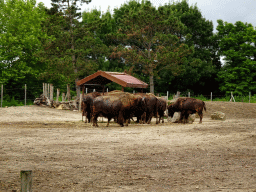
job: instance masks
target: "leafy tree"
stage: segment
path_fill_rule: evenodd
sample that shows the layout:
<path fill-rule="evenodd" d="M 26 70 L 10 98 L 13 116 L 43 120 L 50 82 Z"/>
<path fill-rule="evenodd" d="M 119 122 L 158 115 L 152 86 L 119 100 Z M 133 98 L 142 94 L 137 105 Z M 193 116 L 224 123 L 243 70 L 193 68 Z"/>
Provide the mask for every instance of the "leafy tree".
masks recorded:
<path fill-rule="evenodd" d="M 0 1 L 0 70 L 1 71 L 0 78 L 0 82 L 6 85 L 10 89 L 16 88 L 20 88 L 26 84 L 31 87 L 35 87 L 36 84 L 39 83 L 38 78 L 39 74 L 43 71 L 44 66 L 38 65 L 38 59 L 33 53 L 40 50 L 42 46 L 41 42 L 41 38 L 50 38 L 42 30 L 41 23 L 45 18 L 45 14 L 43 4 L 39 4 L 36 8 L 36 1 L 34 0 L 29 1 L 17 0 L 8 0 L 6 1 Z M 15 92 L 16 96 L 19 96 L 19 91 Z"/>
<path fill-rule="evenodd" d="M 194 53 L 188 56 L 186 60 L 182 64 L 184 67 L 184 71 L 177 75 L 174 74 L 170 71 L 163 71 L 160 76 L 164 76 L 160 87 L 169 87 L 169 90 L 190 91 L 194 91 L 198 92 L 205 91 L 209 91 L 208 86 L 213 92 L 213 87 L 208 85 L 212 85 L 217 72 L 220 68 L 220 63 L 219 58 L 216 54 L 216 50 L 217 46 L 214 44 L 215 40 L 213 37 L 213 25 L 211 21 L 205 19 L 196 5 L 189 6 L 187 0 L 182 0 L 182 1 L 165 5 L 159 8 L 159 10 L 167 10 L 167 12 L 173 12 L 175 16 L 180 18 L 181 22 L 186 26 L 177 33 L 177 34 L 181 41 L 185 43 L 189 46 L 194 46 Z M 161 17 L 165 17 L 164 13 Z"/>
<path fill-rule="evenodd" d="M 218 74 L 218 79 L 220 82 L 220 90 L 226 93 L 232 92 L 235 94 L 245 94 L 251 91 L 256 91 L 256 49 L 255 45 L 256 41 L 256 31 L 254 27 L 250 24 L 238 21 L 234 24 L 221 21 L 223 20 L 218 20 L 218 24 L 217 28 L 218 32 L 217 34 L 219 38 L 219 44 L 220 54 L 225 57 L 225 63 L 221 70 Z"/>
<path fill-rule="evenodd" d="M 51 44 L 51 48 L 56 49 L 55 53 L 56 53 L 54 61 L 58 61 L 56 66 L 52 63 L 53 59 L 49 63 L 50 68 L 58 68 L 61 66 L 66 66 L 63 68 L 67 74 L 70 74 L 67 76 L 69 81 L 75 80 L 75 82 L 78 81 L 79 73 L 78 74 L 79 69 L 83 62 L 83 59 L 80 60 L 79 54 L 81 53 L 81 49 L 76 47 L 78 44 L 78 42 L 82 43 L 81 41 L 82 37 L 83 39 L 82 34 L 78 34 L 80 33 L 82 28 L 81 24 L 78 20 L 81 18 L 81 14 L 79 5 L 81 5 L 86 2 L 87 4 L 91 2 L 91 0 L 52 0 L 52 8 L 47 12 L 53 15 L 51 21 L 55 18 L 60 18 L 60 20 L 56 20 L 55 25 L 58 21 L 59 30 L 61 37 L 56 41 Z M 59 52 L 59 47 L 63 47 L 61 51 L 62 55 L 61 58 L 56 52 Z M 76 85 L 77 96 L 80 92 L 80 88 Z M 57 47 L 52 45 L 57 45 L 55 44 L 59 45 Z M 63 46 L 59 44 L 61 42 Z M 53 28 L 52 24 L 48 24 L 52 26 Z M 73 72 L 70 71 L 73 70 Z M 57 70 L 52 70 L 55 71 Z"/>
<path fill-rule="evenodd" d="M 173 72 L 179 73 L 181 69 L 178 64 L 186 60 L 185 56 L 189 55 L 193 51 L 192 47 L 189 47 L 185 44 L 180 42 L 179 38 L 176 34 L 183 29 L 183 25 L 179 20 L 172 12 L 168 13 L 164 10 L 168 17 L 162 17 L 163 14 L 151 5 L 150 1 L 143 1 L 139 3 L 135 1 L 130 1 L 124 8 L 120 7 L 120 11 L 116 10 L 115 11 L 116 16 L 119 17 L 121 10 L 124 15 L 118 20 L 120 24 L 117 34 L 113 35 L 113 40 L 121 42 L 123 44 L 112 47 L 113 51 L 111 58 L 120 58 L 122 62 L 136 70 L 142 71 L 145 74 L 149 75 L 150 88 L 150 92 L 154 94 L 154 77 L 158 76 L 159 71 L 168 69 L 172 69 Z"/>

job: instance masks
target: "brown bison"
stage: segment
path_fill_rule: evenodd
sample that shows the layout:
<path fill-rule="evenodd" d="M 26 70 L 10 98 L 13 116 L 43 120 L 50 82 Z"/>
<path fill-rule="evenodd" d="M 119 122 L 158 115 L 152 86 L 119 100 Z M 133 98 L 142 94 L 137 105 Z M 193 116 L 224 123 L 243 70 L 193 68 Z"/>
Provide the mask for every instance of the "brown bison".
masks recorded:
<path fill-rule="evenodd" d="M 120 98 L 121 102 L 123 103 L 124 111 L 124 118 L 126 122 L 130 121 L 130 117 L 131 118 L 136 115 L 137 119 L 137 123 L 138 122 L 140 121 L 142 116 L 145 111 L 145 102 L 140 95 L 136 95 L 126 92 L 116 90 L 114 91 L 109 92 L 105 95 L 114 96 L 116 96 Z"/>
<path fill-rule="evenodd" d="M 171 104 L 167 107 L 168 111 L 168 116 L 174 117 L 173 116 L 173 114 L 176 112 L 181 112 L 180 118 L 179 122 L 182 122 L 183 118 L 185 118 L 185 122 L 184 123 L 188 121 L 188 118 L 189 114 L 199 113 L 198 114 L 200 118 L 199 124 L 200 123 L 202 123 L 203 113 L 203 108 L 206 112 L 206 107 L 204 102 L 200 100 L 192 98 L 188 98 L 184 97 L 186 98 L 178 98 L 176 102 L 172 104 Z"/>
<path fill-rule="evenodd" d="M 166 99 L 159 97 L 157 97 L 157 99 L 158 105 L 157 103 L 158 109 L 158 113 L 157 111 L 159 118 L 158 124 L 159 122 L 160 124 L 160 122 L 162 118 L 162 123 L 164 123 L 164 112 L 166 111 L 167 107 L 167 103 Z"/>
<path fill-rule="evenodd" d="M 146 115 L 145 113 L 144 123 L 146 123 L 150 124 L 152 117 L 155 116 L 157 117 L 158 109 L 158 104 L 157 99 L 155 95 L 151 93 L 136 93 L 136 95 L 141 95 L 143 100 L 144 100 L 145 104 L 145 111 Z M 158 124 L 157 118 L 156 120 L 156 124 Z"/>
<path fill-rule="evenodd" d="M 91 123 L 92 111 L 93 101 L 96 97 L 101 96 L 101 93 L 97 92 L 91 92 L 93 93 L 89 93 L 84 96 L 82 103 L 82 117 L 85 116 L 87 117 L 89 123 L 90 121 Z"/>
<path fill-rule="evenodd" d="M 96 97 L 93 102 L 93 111 L 92 115 L 93 121 L 93 126 L 98 126 L 97 121 L 98 116 L 101 115 L 104 117 L 106 117 L 108 120 L 107 126 L 109 126 L 109 123 L 112 118 L 116 118 L 117 119 L 117 123 L 123 126 L 124 121 L 123 112 L 123 105 L 119 97 L 115 96 L 98 96 L 100 97 Z"/>

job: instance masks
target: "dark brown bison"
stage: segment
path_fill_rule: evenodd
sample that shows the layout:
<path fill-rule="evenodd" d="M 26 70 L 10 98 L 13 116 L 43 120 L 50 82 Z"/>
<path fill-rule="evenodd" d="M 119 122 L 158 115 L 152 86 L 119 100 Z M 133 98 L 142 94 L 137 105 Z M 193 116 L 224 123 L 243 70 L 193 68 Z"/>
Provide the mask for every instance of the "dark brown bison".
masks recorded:
<path fill-rule="evenodd" d="M 157 97 L 157 99 L 158 105 L 157 103 L 158 108 L 158 112 L 159 122 L 158 120 L 159 124 L 162 118 L 162 123 L 164 123 L 164 112 L 166 111 L 167 107 L 167 103 L 166 99 L 159 97 Z"/>
<path fill-rule="evenodd" d="M 82 103 L 82 117 L 85 116 L 87 117 L 89 123 L 90 122 L 91 122 L 92 113 L 92 109 L 93 101 L 96 97 L 101 96 L 101 93 L 97 92 L 91 92 L 93 93 L 89 93 L 84 96 Z"/>
<path fill-rule="evenodd" d="M 123 112 L 123 105 L 119 97 L 115 96 L 98 96 L 100 97 L 96 97 L 93 102 L 93 111 L 92 115 L 93 119 L 93 126 L 98 126 L 97 121 L 98 116 L 101 115 L 104 117 L 106 117 L 108 120 L 107 126 L 109 126 L 109 123 L 112 118 L 116 118 L 117 119 L 117 123 L 123 126 L 124 121 Z"/>
<path fill-rule="evenodd" d="M 143 100 L 145 103 L 145 117 L 143 121 L 144 123 L 148 123 L 148 124 L 150 123 L 153 116 L 156 116 L 157 118 L 158 108 L 158 104 L 157 99 L 155 95 L 151 93 L 136 93 L 136 95 L 141 95 Z M 158 120 L 156 118 L 156 124 L 158 124 Z"/>
<path fill-rule="evenodd" d="M 133 116 L 137 117 L 137 121 L 139 122 L 140 121 L 142 116 L 145 111 L 145 102 L 140 95 L 136 95 L 126 92 L 116 90 L 114 91 L 108 92 L 107 95 L 111 96 L 115 96 L 119 97 L 123 105 L 124 116 L 125 122 L 126 120 L 127 124 Z"/>
<path fill-rule="evenodd" d="M 185 122 L 184 123 L 188 121 L 188 118 L 189 114 L 199 113 L 198 114 L 200 118 L 199 124 L 200 123 L 202 123 L 203 113 L 203 108 L 206 112 L 206 107 L 204 102 L 200 100 L 192 98 L 178 98 L 176 102 L 172 104 L 171 104 L 167 107 L 168 111 L 168 116 L 174 117 L 173 116 L 173 114 L 176 112 L 181 112 L 180 118 L 179 122 L 182 122 L 183 118 L 185 118 Z"/>

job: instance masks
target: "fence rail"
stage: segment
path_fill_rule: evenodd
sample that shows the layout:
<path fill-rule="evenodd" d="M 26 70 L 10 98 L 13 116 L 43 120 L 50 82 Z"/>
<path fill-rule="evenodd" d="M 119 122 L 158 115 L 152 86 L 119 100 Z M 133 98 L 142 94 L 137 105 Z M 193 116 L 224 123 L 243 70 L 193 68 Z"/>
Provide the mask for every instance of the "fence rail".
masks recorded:
<path fill-rule="evenodd" d="M 55 98 L 56 102 L 59 102 L 60 100 L 65 101 L 69 101 L 73 98 L 74 100 L 74 97 L 79 98 L 81 98 L 76 95 L 76 91 L 70 91 L 76 87 L 68 84 L 67 84 L 65 90 L 63 85 L 58 86 L 54 86 L 51 84 L 45 83 L 44 82 L 42 87 L 30 87 L 25 84 L 23 87 L 19 88 L 15 88 L 11 89 L 5 88 L 3 84 L 1 86 L 1 109 L 3 106 L 4 102 L 8 102 L 4 98 L 4 93 L 7 92 L 17 91 L 18 90 L 24 93 L 24 95 L 23 99 L 15 99 L 15 102 L 19 102 L 23 105 L 31 104 L 36 98 L 30 94 L 29 93 L 36 90 L 41 93 L 37 96 L 38 97 L 42 94 L 43 94 L 51 100 Z M 201 95 L 188 92 L 183 92 L 171 93 L 168 91 L 165 93 L 157 93 L 154 95 L 160 96 L 164 96 L 168 98 L 168 100 L 170 100 L 176 97 L 191 97 L 198 98 L 203 100 L 216 101 L 229 101 L 255 103 L 256 101 L 256 95 L 254 96 L 251 95 L 251 92 L 248 93 L 248 95 L 235 95 L 231 92 L 230 96 L 217 94 L 216 95 L 212 92 L 206 95 Z M 95 91 L 101 91 L 94 88 L 85 88 L 84 93 L 86 94 Z M 54 90 L 55 87 L 62 87 L 62 89 L 58 88 Z M 12 95 L 9 95 L 9 100 L 12 98 Z M 9 101 L 10 103 L 12 105 L 16 105 Z M 109 91 L 107 87 L 106 92 L 108 92 Z M 132 92 L 135 93 L 135 91 Z"/>

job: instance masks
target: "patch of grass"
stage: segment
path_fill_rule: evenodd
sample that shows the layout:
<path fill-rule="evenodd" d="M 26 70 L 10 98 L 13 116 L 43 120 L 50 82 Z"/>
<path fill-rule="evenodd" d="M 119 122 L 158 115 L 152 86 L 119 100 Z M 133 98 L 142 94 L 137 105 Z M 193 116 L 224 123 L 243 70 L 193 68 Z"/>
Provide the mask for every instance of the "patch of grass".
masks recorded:
<path fill-rule="evenodd" d="M 25 102 L 23 101 L 15 100 L 15 99 L 14 97 L 10 98 L 8 97 L 3 99 L 2 107 L 6 107 L 7 105 L 7 107 L 14 106 L 24 106 L 25 104 Z M 33 101 L 31 100 L 27 100 L 26 103 L 26 105 L 33 105 Z"/>

